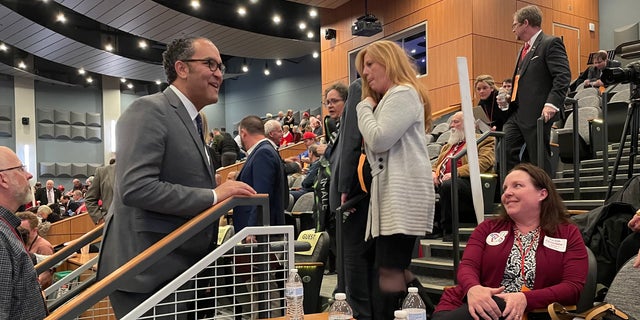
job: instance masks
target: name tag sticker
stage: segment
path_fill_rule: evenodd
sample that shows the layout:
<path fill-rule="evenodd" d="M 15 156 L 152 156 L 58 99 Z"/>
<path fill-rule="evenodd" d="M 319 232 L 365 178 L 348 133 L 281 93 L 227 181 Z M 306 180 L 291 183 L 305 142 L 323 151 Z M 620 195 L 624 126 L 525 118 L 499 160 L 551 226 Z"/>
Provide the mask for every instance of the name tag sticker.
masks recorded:
<path fill-rule="evenodd" d="M 508 233 L 508 231 L 501 231 L 500 233 L 496 232 L 489 234 L 486 238 L 486 242 L 487 244 L 492 246 L 496 246 L 502 243 L 505 239 Z"/>
<path fill-rule="evenodd" d="M 543 243 L 544 246 L 553 250 L 560 252 L 566 252 L 567 243 L 567 239 L 554 238 L 546 236 L 545 237 Z"/>

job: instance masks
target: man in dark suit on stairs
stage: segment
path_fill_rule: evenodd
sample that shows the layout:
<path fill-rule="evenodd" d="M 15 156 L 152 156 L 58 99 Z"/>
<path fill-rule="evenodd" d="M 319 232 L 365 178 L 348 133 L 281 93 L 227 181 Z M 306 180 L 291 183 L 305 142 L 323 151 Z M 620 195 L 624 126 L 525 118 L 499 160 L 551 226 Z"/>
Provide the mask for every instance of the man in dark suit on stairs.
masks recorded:
<path fill-rule="evenodd" d="M 510 115 L 503 128 L 505 135 L 505 147 L 507 151 L 507 172 L 520 162 L 520 152 L 522 145 L 526 142 L 526 151 L 522 157 L 522 162 L 531 162 L 542 168 L 552 177 L 549 140 L 551 127 L 553 122 L 559 119 L 560 110 L 563 106 L 570 82 L 571 75 L 565 47 L 560 38 L 548 35 L 542 32 L 541 26 L 542 20 L 542 12 L 537 6 L 531 5 L 519 9 L 514 15 L 512 30 L 518 39 L 525 42 L 520 54 L 514 71 L 513 82 L 513 90 L 509 107 Z M 544 150 L 537 150 L 537 142 L 536 120 L 543 115 L 545 121 L 543 133 L 544 139 Z M 537 158 L 540 151 L 544 153 L 544 163 L 539 165 Z"/>

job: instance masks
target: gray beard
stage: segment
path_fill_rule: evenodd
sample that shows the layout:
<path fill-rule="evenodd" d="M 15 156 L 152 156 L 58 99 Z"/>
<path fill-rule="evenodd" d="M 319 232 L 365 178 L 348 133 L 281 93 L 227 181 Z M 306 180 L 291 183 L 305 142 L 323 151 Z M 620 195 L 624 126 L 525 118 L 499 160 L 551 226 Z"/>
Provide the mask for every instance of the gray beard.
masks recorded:
<path fill-rule="evenodd" d="M 452 129 L 451 132 L 450 136 L 447 143 L 451 145 L 454 145 L 460 142 L 465 141 L 464 131 Z"/>

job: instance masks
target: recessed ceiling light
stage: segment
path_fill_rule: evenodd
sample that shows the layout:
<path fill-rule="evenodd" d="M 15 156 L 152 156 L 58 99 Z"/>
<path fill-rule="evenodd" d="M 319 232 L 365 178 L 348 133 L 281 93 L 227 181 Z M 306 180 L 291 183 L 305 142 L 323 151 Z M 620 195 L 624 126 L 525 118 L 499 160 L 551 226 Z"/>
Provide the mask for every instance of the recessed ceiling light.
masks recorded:
<path fill-rule="evenodd" d="M 279 24 L 281 21 L 281 17 L 279 15 L 275 14 L 272 18 L 272 19 L 274 23 Z"/>
<path fill-rule="evenodd" d="M 319 53 L 316 51 L 314 51 L 312 55 L 314 59 L 315 58 L 318 58 L 319 57 Z"/>
<path fill-rule="evenodd" d="M 160 85 L 161 83 L 161 81 L 159 80 L 155 80 L 156 85 Z"/>
<path fill-rule="evenodd" d="M 139 46 L 139 48 L 144 49 L 146 49 L 148 46 L 147 42 L 144 40 L 140 40 L 138 44 Z"/>
<path fill-rule="evenodd" d="M 21 61 L 18 63 L 18 67 L 22 69 L 26 69 L 27 66 L 26 65 L 23 61 Z"/>
<path fill-rule="evenodd" d="M 128 83 L 127 86 L 127 88 L 132 89 L 133 89 L 133 84 L 132 83 Z"/>
<path fill-rule="evenodd" d="M 89 77 L 86 79 L 87 83 L 92 83 L 93 81 L 94 80 L 90 77 Z"/>
<path fill-rule="evenodd" d="M 255 4 L 259 1 L 257 0 L 250 0 L 250 3 Z"/>
<path fill-rule="evenodd" d="M 106 44 L 105 46 L 105 50 L 110 52 L 113 51 L 113 46 L 110 44 Z"/>
<path fill-rule="evenodd" d="M 121 83 L 125 83 L 127 81 L 126 78 L 121 78 L 120 81 Z"/>
<path fill-rule="evenodd" d="M 247 11 L 245 7 L 241 6 L 239 7 L 238 7 L 237 11 L 238 15 L 242 16 L 244 17 L 247 13 Z"/>
<path fill-rule="evenodd" d="M 78 71 L 78 72 L 80 75 L 84 75 L 85 74 L 85 70 L 83 68 L 79 68 Z"/>
<path fill-rule="evenodd" d="M 63 13 L 59 13 L 56 17 L 56 21 L 59 22 L 64 23 L 66 22 L 66 18 L 64 14 Z"/>
<path fill-rule="evenodd" d="M 282 60 L 280 59 L 278 59 L 274 62 L 276 62 L 276 65 L 281 66 L 282 64 Z"/>
<path fill-rule="evenodd" d="M 245 64 L 243 64 L 241 69 L 243 69 L 241 70 L 245 73 L 249 71 L 249 67 Z"/>
<path fill-rule="evenodd" d="M 195 9 L 199 9 L 200 5 L 200 1 L 196 0 L 192 0 L 190 3 L 191 7 Z"/>
<path fill-rule="evenodd" d="M 8 51 L 8 47 L 3 43 L 0 43 L 0 51 Z"/>
<path fill-rule="evenodd" d="M 314 8 L 313 8 L 309 10 L 309 16 L 312 17 L 317 17 L 318 13 L 316 9 Z"/>
<path fill-rule="evenodd" d="M 264 75 L 267 76 L 271 75 L 270 74 L 270 70 L 269 69 L 265 69 L 264 71 Z"/>
<path fill-rule="evenodd" d="M 300 22 L 298 26 L 300 27 L 298 28 L 302 30 L 306 29 L 307 26 L 305 22 Z"/>
<path fill-rule="evenodd" d="M 311 39 L 312 38 L 314 37 L 314 33 L 311 31 L 310 30 L 307 34 L 307 37 Z"/>
<path fill-rule="evenodd" d="M 416 53 L 416 49 L 412 49 L 410 52 L 413 54 L 415 54 Z"/>

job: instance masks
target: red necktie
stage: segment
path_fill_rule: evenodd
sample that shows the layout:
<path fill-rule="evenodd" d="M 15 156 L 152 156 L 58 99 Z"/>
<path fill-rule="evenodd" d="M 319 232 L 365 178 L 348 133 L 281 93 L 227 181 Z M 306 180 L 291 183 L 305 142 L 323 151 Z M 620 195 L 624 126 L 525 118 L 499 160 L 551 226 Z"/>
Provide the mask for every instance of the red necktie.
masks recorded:
<path fill-rule="evenodd" d="M 523 49 L 521 53 L 520 59 L 521 63 L 528 52 L 530 48 L 530 46 L 528 42 L 525 42 L 524 48 Z"/>

